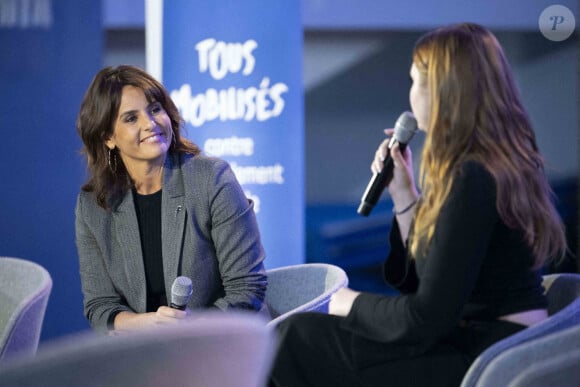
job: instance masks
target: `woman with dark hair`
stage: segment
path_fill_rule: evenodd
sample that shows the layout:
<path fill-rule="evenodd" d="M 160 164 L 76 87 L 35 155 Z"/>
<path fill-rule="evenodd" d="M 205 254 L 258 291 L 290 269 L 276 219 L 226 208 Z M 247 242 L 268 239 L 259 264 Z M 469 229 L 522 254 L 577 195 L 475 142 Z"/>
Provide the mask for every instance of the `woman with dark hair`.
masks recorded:
<path fill-rule="evenodd" d="M 76 241 L 79 257 L 85 314 L 93 328 L 99 331 L 118 330 L 131 330 L 162 323 L 176 322 L 186 317 L 191 309 L 213 307 L 223 310 L 236 309 L 261 310 L 267 282 L 263 264 L 264 254 L 251 200 L 247 199 L 228 164 L 222 160 L 203 156 L 197 146 L 182 136 L 180 130 L 182 121 L 177 108 L 162 85 L 143 70 L 133 66 L 105 67 L 96 75 L 83 98 L 77 122 L 77 129 L 83 143 L 90 177 L 79 194 L 76 209 Z M 193 292 L 185 311 L 167 307 L 173 281 L 179 276 L 192 278 Z"/>
<path fill-rule="evenodd" d="M 493 343 L 547 318 L 546 303 L 538 270 L 548 259 L 561 257 L 566 249 L 563 225 L 555 209 L 534 134 L 503 51 L 491 32 L 476 24 L 460 24 L 437 29 L 421 37 L 415 45 L 411 70 L 410 104 L 419 126 L 426 134 L 421 163 L 419 189 L 414 182 L 410 148 L 402 152 L 397 144 L 390 149 L 394 164 L 394 177 L 387 187 L 393 201 L 395 217 L 390 235 L 390 252 L 384 266 L 385 280 L 401 291 L 397 296 L 376 295 L 345 288 L 332 295 L 328 315 L 311 313 L 292 316 L 279 326 L 281 341 L 272 376 L 272 385 L 282 386 L 458 386 L 473 360 Z M 378 173 L 388 150 L 388 138 L 378 148 L 371 169 Z"/>

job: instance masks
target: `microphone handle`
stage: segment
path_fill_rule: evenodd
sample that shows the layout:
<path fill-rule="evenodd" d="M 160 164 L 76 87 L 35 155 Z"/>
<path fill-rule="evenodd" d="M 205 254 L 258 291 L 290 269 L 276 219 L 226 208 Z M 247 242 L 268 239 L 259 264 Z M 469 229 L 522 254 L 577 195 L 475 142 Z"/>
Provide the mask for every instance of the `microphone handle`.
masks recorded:
<path fill-rule="evenodd" d="M 172 302 L 171 301 L 170 306 L 170 307 L 174 309 L 183 310 L 181 311 L 185 310 L 187 305 L 179 305 L 175 304 Z"/>
<path fill-rule="evenodd" d="M 363 196 L 363 200 L 360 205 L 357 211 L 360 215 L 368 216 L 378 201 L 385 188 L 390 182 L 392 180 L 394 167 L 392 158 L 389 154 L 385 159 L 383 163 L 383 168 L 380 173 L 374 174 L 369 183 Z M 399 143 L 400 152 L 404 152 L 407 144 Z"/>

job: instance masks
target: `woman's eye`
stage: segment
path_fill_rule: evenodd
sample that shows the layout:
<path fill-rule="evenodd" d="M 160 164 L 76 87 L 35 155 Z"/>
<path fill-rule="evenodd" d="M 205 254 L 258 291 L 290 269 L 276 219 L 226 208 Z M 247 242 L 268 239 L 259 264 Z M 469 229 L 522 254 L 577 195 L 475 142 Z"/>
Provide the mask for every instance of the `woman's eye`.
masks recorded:
<path fill-rule="evenodd" d="M 137 120 L 136 116 L 128 116 L 125 118 L 125 122 L 128 123 L 132 123 L 137 121 Z"/>
<path fill-rule="evenodd" d="M 151 113 L 156 114 L 162 112 L 163 110 L 162 106 L 159 104 L 154 104 L 151 109 Z"/>

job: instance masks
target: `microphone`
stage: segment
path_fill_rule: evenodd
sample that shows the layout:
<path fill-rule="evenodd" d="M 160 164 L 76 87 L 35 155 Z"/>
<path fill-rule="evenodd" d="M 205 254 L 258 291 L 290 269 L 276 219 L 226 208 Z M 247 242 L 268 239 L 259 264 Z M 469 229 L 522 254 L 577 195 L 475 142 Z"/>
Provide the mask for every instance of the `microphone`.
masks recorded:
<path fill-rule="evenodd" d="M 178 276 L 173 283 L 171 291 L 171 300 L 170 307 L 176 309 L 185 310 L 190 297 L 193 291 L 192 286 L 192 282 L 190 278 L 183 276 Z"/>
<path fill-rule="evenodd" d="M 384 161 L 382 170 L 378 173 L 374 173 L 362 197 L 357 213 L 363 216 L 368 216 L 374 207 L 381 195 L 386 185 L 391 181 L 393 174 L 393 169 L 394 165 L 390 153 L 390 149 L 398 142 L 402 153 L 405 149 L 407 144 L 413 137 L 417 130 L 417 122 L 413 114 L 408 111 L 404 111 L 399 117 L 396 122 L 393 136 L 390 140 L 388 146 L 389 151 Z"/>

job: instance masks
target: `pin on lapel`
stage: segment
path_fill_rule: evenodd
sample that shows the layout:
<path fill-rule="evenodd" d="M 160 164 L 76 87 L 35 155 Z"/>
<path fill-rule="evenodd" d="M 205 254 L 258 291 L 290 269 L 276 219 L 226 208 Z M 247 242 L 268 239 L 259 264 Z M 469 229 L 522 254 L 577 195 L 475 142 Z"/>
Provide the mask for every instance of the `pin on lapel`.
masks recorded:
<path fill-rule="evenodd" d="M 177 216 L 181 211 L 182 209 L 182 207 L 180 204 L 176 209 L 176 212 L 175 212 Z"/>

